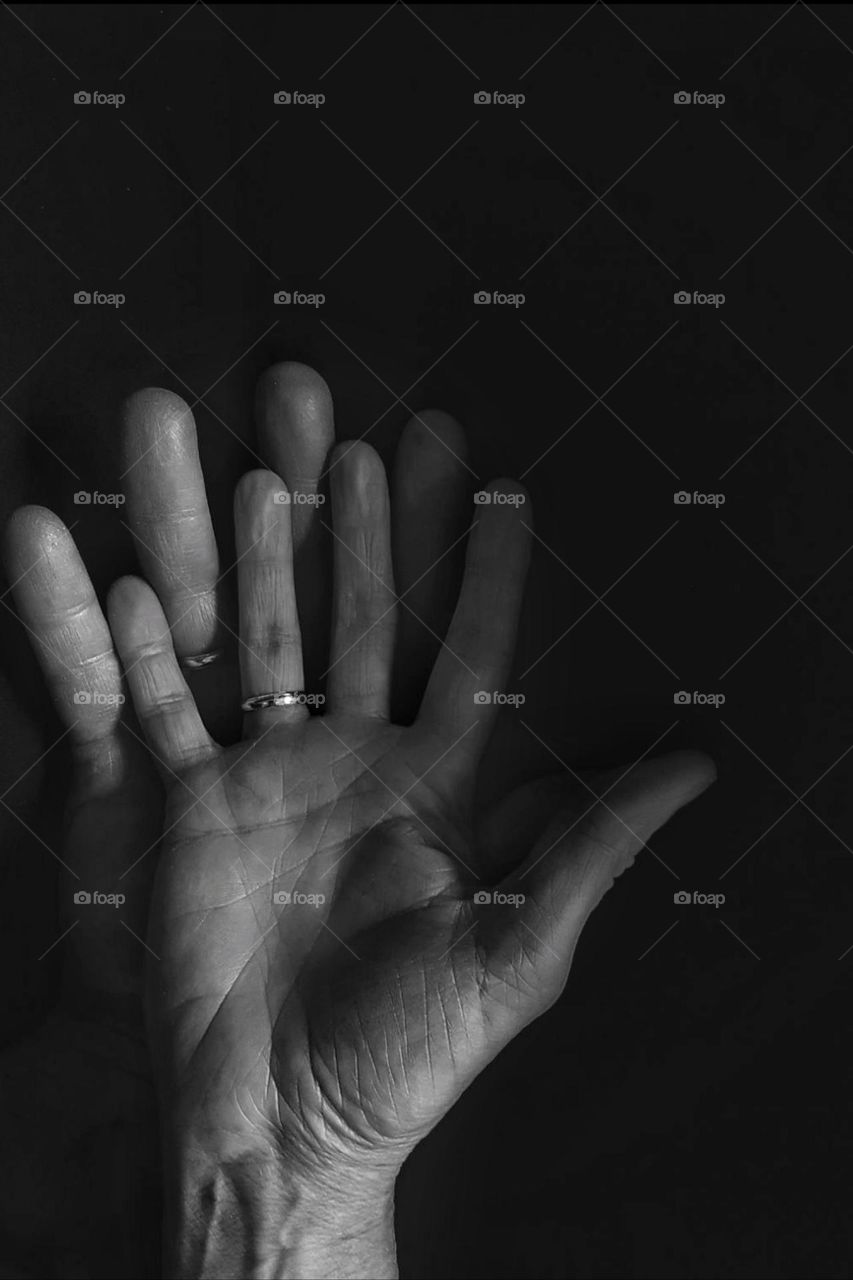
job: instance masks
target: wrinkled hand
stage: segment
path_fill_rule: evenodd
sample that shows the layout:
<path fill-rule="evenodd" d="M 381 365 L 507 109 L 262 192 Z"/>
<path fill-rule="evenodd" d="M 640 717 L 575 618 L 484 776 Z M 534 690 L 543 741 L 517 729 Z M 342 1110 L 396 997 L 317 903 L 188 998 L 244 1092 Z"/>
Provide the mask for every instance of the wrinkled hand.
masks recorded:
<path fill-rule="evenodd" d="M 224 749 L 210 738 L 174 656 L 168 620 L 154 591 L 137 578 L 116 583 L 109 600 L 109 621 L 139 718 L 166 777 L 170 801 L 150 925 L 152 1021 L 170 1127 L 180 1137 L 175 1177 L 191 1184 L 214 1151 L 218 1167 L 264 1169 L 284 1160 L 292 1196 L 365 1208 L 388 1196 L 403 1160 L 499 1049 L 558 997 L 585 918 L 648 837 L 712 780 L 708 761 L 686 753 L 638 766 L 595 805 L 566 797 L 543 813 L 542 790 L 517 797 L 516 816 L 540 832 L 516 868 L 491 883 L 488 848 L 478 846 L 471 799 L 497 707 L 477 694 L 503 688 L 509 671 L 528 555 L 528 506 L 519 485 L 495 482 L 471 532 L 460 597 L 413 724 L 401 727 L 390 720 L 397 601 L 392 569 L 390 506 L 382 463 L 364 443 L 338 447 L 331 460 L 334 589 L 327 699 L 322 716 L 302 705 L 247 712 L 243 740 Z M 235 504 L 243 697 L 305 687 L 290 519 L 300 497 L 272 472 L 254 471 L 239 484 Z M 282 1268 L 287 1249 L 280 1220 L 259 1249 L 263 1265 Z"/>
<path fill-rule="evenodd" d="M 445 415 L 424 414 L 410 424 L 397 451 L 393 519 L 382 464 L 367 444 L 342 446 L 331 455 L 331 514 L 315 501 L 333 437 L 330 401 L 322 379 L 300 366 L 277 366 L 259 384 L 260 445 L 280 473 L 253 471 L 239 484 L 235 507 L 240 622 L 229 626 L 189 410 L 165 392 L 143 392 L 125 408 L 125 442 L 131 470 L 129 516 L 149 582 L 124 578 L 112 590 L 106 624 L 66 533 L 47 512 L 22 512 L 10 538 L 22 564 L 40 539 L 49 575 L 22 602 L 58 704 L 67 713 L 72 685 L 50 656 L 64 650 L 94 689 L 120 689 L 117 649 L 138 719 L 105 707 L 85 717 L 83 755 L 102 761 L 95 775 L 138 785 L 150 767 L 126 768 L 124 750 L 140 753 L 143 733 L 167 789 L 166 826 L 147 935 L 150 1016 L 165 1124 L 169 1264 L 177 1275 L 393 1275 L 389 1222 L 394 1178 L 406 1156 L 500 1048 L 558 997 L 583 923 L 613 880 L 669 816 L 707 786 L 714 772 L 705 758 L 685 752 L 576 785 L 560 776 L 526 784 L 478 825 L 472 801 L 497 706 L 475 695 L 506 686 L 528 554 L 529 503 L 511 481 L 488 486 L 501 500 L 471 508 L 462 434 Z M 226 663 L 184 677 L 176 659 L 226 643 L 238 639 L 243 696 L 277 690 L 327 691 L 322 716 L 300 706 L 246 713 L 241 741 L 228 731 L 228 702 L 239 701 Z M 144 880 L 155 859 L 114 857 L 98 873 L 106 883 L 132 865 L 134 909 L 148 906 Z M 461 589 L 455 561 L 472 522 Z M 334 590 L 328 579 L 328 544 L 334 550 Z M 40 618 L 38 600 L 63 606 Z M 116 943 L 115 919 L 99 945 Z"/>

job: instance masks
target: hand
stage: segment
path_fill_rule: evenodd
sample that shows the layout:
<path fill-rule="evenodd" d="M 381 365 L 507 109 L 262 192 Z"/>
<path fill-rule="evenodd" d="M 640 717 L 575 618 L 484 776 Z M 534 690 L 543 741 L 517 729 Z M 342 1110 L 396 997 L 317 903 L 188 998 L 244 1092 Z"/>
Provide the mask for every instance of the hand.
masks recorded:
<path fill-rule="evenodd" d="M 59 854 L 58 915 L 54 958 L 63 960 L 57 1003 L 39 1027 L 0 1054 L 0 1067 L 12 1105 L 5 1114 L 9 1177 L 3 1180 L 3 1225 L 9 1249 L 19 1249 L 22 1263 L 60 1274 L 96 1264 L 113 1276 L 158 1272 L 159 1160 L 154 1092 L 142 1016 L 142 978 L 150 887 L 163 820 L 163 789 L 132 712 L 123 700 L 121 672 L 95 592 L 69 532 L 53 512 L 33 506 L 18 510 L 5 531 L 4 564 L 20 618 L 32 641 L 60 718 L 60 741 L 70 748 L 71 780 Z M 205 540 L 206 507 L 195 517 L 182 499 L 181 478 L 200 474 L 192 415 L 169 436 L 149 413 L 141 425 L 132 399 L 125 408 L 122 433 L 128 522 L 175 618 L 175 645 L 180 653 L 200 653 L 228 639 L 217 617 L 215 544 Z M 226 735 L 234 721 L 228 664 L 220 665 L 215 683 L 199 672 L 197 689 L 212 731 Z M 79 890 L 123 898 L 118 908 L 74 902 Z M 187 573 L 210 590 L 185 591 Z M 43 1239 L 57 1241 L 46 1252 Z"/>
<path fill-rule="evenodd" d="M 504 498 L 479 508 L 458 603 L 413 724 L 396 726 L 389 718 L 397 607 L 391 562 L 391 515 L 383 467 L 370 446 L 358 443 L 335 450 L 331 463 L 335 574 L 327 705 L 321 717 L 301 706 L 247 713 L 243 742 L 223 748 L 211 739 L 175 658 L 168 619 L 153 589 L 138 579 L 122 579 L 109 595 L 109 621 L 139 719 L 168 784 L 167 819 L 150 921 L 152 1026 L 164 1104 L 175 1266 L 180 1274 L 354 1274 L 372 1250 L 373 1275 L 394 1273 L 387 1233 L 393 1181 L 404 1159 L 490 1059 L 561 992 L 582 925 L 605 891 L 656 829 L 712 781 L 705 757 L 681 753 L 598 782 L 609 794 L 593 806 L 554 781 L 527 788 L 509 802 L 499 823 L 531 841 L 514 869 L 491 880 L 507 858 L 506 840 L 484 848 L 476 839 L 472 798 L 496 706 L 476 699 L 477 691 L 502 689 L 509 669 L 527 559 L 529 513 L 520 487 L 502 481 L 488 490 Z M 274 500 L 287 486 L 276 474 L 256 470 L 240 482 L 235 503 L 243 696 L 305 685 L 293 574 L 292 504 Z"/>
<path fill-rule="evenodd" d="M 3 1182 L 3 1228 L 8 1250 L 20 1251 L 22 1265 L 47 1274 L 68 1275 L 100 1264 L 104 1274 L 133 1277 L 156 1274 L 158 1193 L 155 1098 L 142 1024 L 143 957 L 152 861 L 143 856 L 157 845 L 162 827 L 162 788 L 147 752 L 131 733 L 121 733 L 121 673 L 92 586 L 67 530 L 53 514 L 37 507 L 18 511 L 7 530 L 5 564 L 21 618 L 32 637 L 60 714 L 73 771 L 59 854 L 58 916 L 54 956 L 64 960 L 57 1002 L 41 1025 L 20 1043 L 5 1049 L 0 1060 L 6 1097 L 4 1124 L 7 1176 Z M 127 903 L 121 908 L 74 903 L 79 892 L 123 893 Z"/>

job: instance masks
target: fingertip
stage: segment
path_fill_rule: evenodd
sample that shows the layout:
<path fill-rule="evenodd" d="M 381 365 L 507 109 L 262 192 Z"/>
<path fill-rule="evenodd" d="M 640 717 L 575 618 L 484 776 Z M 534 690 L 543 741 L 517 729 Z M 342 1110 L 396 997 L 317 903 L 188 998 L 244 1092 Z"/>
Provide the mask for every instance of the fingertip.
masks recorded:
<path fill-rule="evenodd" d="M 126 574 L 119 577 L 115 580 L 108 589 L 107 596 L 107 600 L 113 599 L 120 600 L 128 597 L 133 590 L 140 584 L 144 585 L 143 580 L 134 575 Z"/>
<path fill-rule="evenodd" d="M 168 630 L 161 604 L 154 590 L 141 578 L 131 575 L 124 575 L 115 581 L 108 590 L 106 601 L 108 619 L 117 641 L 141 630 L 148 636 L 155 633 L 159 635 L 164 629 Z"/>
<path fill-rule="evenodd" d="M 262 441 L 265 445 L 275 439 L 283 425 L 295 437 L 294 442 L 299 452 L 307 450 L 318 455 L 321 463 L 334 437 L 332 396 L 328 385 L 320 374 L 309 366 L 294 362 L 281 362 L 266 370 L 259 379 L 256 390 L 256 404 Z"/>
<path fill-rule="evenodd" d="M 331 392 L 321 375 L 308 366 L 292 362 L 281 362 L 266 370 L 259 379 L 256 390 L 256 414 L 261 452 L 289 482 L 291 488 L 315 492 L 334 438 L 334 418 Z"/>
<path fill-rule="evenodd" d="M 671 757 L 676 767 L 690 783 L 690 788 L 684 803 L 688 803 L 702 794 L 718 780 L 718 767 L 715 760 L 707 753 L 698 749 L 688 748 L 672 753 Z"/>
<path fill-rule="evenodd" d="M 460 459 L 467 455 L 467 439 L 464 429 L 450 414 L 438 409 L 425 409 L 414 415 L 405 426 L 402 438 L 413 451 L 422 452 L 431 452 L 436 446 L 443 447 L 446 451 Z"/>
<path fill-rule="evenodd" d="M 9 563 L 17 563 L 36 547 L 40 547 L 42 552 L 48 552 L 66 543 L 71 537 L 70 531 L 58 515 L 48 508 L 35 504 L 29 504 L 16 509 L 8 519 L 4 532 L 3 541 L 4 555 Z"/>
<path fill-rule="evenodd" d="M 504 505 L 520 508 L 528 506 L 530 501 L 529 491 L 521 482 L 513 478 L 501 477 L 488 482 L 480 492 L 489 495 L 492 505 Z"/>
<path fill-rule="evenodd" d="M 381 462 L 375 449 L 365 440 L 355 438 L 341 441 L 336 444 L 331 456 L 331 462 L 336 465 L 341 462 L 346 462 L 351 466 L 358 465 L 362 459 L 376 459 Z"/>
<path fill-rule="evenodd" d="M 18 600 L 25 594 L 30 606 L 40 610 L 58 597 L 69 598 L 69 593 L 80 589 L 87 599 L 93 592 L 71 531 L 56 513 L 44 507 L 30 504 L 15 511 L 4 530 L 3 559 L 10 586 Z"/>
<path fill-rule="evenodd" d="M 235 515 L 246 516 L 263 509 L 271 502 L 284 505 L 288 503 L 290 493 L 286 484 L 275 472 L 262 468 L 256 468 L 244 474 L 236 485 L 234 499 Z"/>
<path fill-rule="evenodd" d="M 106 605 L 110 616 L 116 610 L 125 608 L 133 604 L 135 600 L 140 580 L 132 575 L 123 575 L 114 581 L 108 589 L 106 597 Z"/>
<path fill-rule="evenodd" d="M 529 543 L 529 536 L 532 532 L 532 513 L 528 490 L 521 482 L 511 478 L 499 478 L 490 481 L 474 495 L 475 514 L 481 518 L 488 512 L 510 514 L 514 530 L 523 529 L 525 541 Z"/>
<path fill-rule="evenodd" d="M 292 404 L 297 402 L 306 409 L 330 408 L 332 403 L 331 391 L 322 375 L 310 366 L 298 362 L 282 361 L 272 365 L 259 376 L 257 387 L 258 394 L 265 403 Z"/>
<path fill-rule="evenodd" d="M 362 515 L 376 512 L 387 507 L 388 501 L 385 469 L 381 457 L 374 448 L 363 440 L 341 442 L 333 452 L 330 469 L 333 490 L 338 501 L 345 498 L 353 502 Z"/>
<path fill-rule="evenodd" d="M 173 426 L 179 428 L 187 428 L 193 422 L 191 409 L 185 400 L 178 394 L 168 389 L 154 386 L 140 389 L 130 394 L 124 401 L 121 408 L 122 421 L 129 427 L 155 422 L 164 427 Z"/>
<path fill-rule="evenodd" d="M 134 392 L 125 399 L 120 410 L 120 420 L 122 428 L 122 447 L 126 460 L 132 463 L 141 460 L 155 440 L 160 447 L 184 448 L 196 440 L 196 429 L 192 411 L 184 399 L 176 393 L 161 387 L 147 387 Z"/>
<path fill-rule="evenodd" d="M 617 789 L 613 794 L 629 805 L 637 803 L 645 816 L 649 818 L 651 831 L 703 794 L 716 780 L 717 770 L 714 760 L 703 751 L 689 748 L 678 750 L 644 760 L 619 776 Z"/>

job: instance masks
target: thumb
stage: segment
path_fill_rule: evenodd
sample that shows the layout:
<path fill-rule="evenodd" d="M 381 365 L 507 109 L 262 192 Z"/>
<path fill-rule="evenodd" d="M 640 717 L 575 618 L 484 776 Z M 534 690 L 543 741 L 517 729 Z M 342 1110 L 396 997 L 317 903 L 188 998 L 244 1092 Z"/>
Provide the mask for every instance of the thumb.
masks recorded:
<path fill-rule="evenodd" d="M 521 866 L 501 883 L 498 892 L 505 892 L 516 906 L 504 915 L 505 930 L 494 930 L 494 950 L 506 952 L 505 959 L 534 965 L 538 981 L 552 977 L 557 983 L 556 995 L 564 984 L 576 944 L 586 920 L 619 875 L 632 865 L 638 852 L 675 813 L 705 791 L 716 780 L 716 767 L 711 759 L 699 751 L 678 751 L 637 765 L 620 776 L 618 771 L 597 775 L 597 799 L 589 796 L 589 804 L 556 815 Z"/>

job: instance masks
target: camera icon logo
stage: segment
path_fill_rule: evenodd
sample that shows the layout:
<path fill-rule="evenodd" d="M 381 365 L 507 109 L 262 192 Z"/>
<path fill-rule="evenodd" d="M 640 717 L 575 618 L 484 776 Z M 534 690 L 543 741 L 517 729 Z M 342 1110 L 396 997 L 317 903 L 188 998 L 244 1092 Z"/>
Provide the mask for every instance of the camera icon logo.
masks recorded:
<path fill-rule="evenodd" d="M 79 491 L 74 494 L 73 501 L 75 505 L 90 505 L 92 501 L 92 498 L 90 493 L 86 491 Z"/>
<path fill-rule="evenodd" d="M 289 905 L 291 902 L 292 896 L 290 892 L 286 891 L 279 891 L 274 894 L 274 903 L 277 905 Z"/>
<path fill-rule="evenodd" d="M 487 491 L 477 491 L 474 495 L 474 501 L 475 505 L 489 505 L 492 501 L 492 494 Z"/>
<path fill-rule="evenodd" d="M 492 694 L 487 691 L 479 691 L 474 694 L 474 701 L 475 705 L 484 705 L 491 704 L 492 700 Z"/>
<path fill-rule="evenodd" d="M 672 698 L 675 705 L 687 705 L 691 703 L 691 696 L 689 692 L 685 691 L 677 691 Z"/>
<path fill-rule="evenodd" d="M 89 305 L 92 301 L 92 294 L 86 291 L 79 291 L 74 294 L 73 300 L 75 305 Z"/>
<path fill-rule="evenodd" d="M 674 105 L 682 105 L 689 104 L 691 101 L 690 93 L 683 91 L 674 92 L 673 99 Z"/>
<path fill-rule="evenodd" d="M 279 291 L 274 294 L 274 303 L 277 305 L 290 305 L 292 301 L 292 294 L 289 292 L 283 291 Z"/>
<path fill-rule="evenodd" d="M 490 92 L 482 91 L 476 91 L 473 96 L 473 101 L 475 105 L 489 105 L 492 101 L 492 96 Z"/>
<path fill-rule="evenodd" d="M 273 498 L 274 504 L 283 505 L 289 505 L 291 502 L 291 496 L 290 492 L 285 490 L 286 491 L 278 491 L 274 493 Z"/>
<path fill-rule="evenodd" d="M 90 92 L 84 91 L 78 91 L 74 93 L 73 100 L 75 104 L 81 105 L 92 104 L 92 96 Z"/>
<path fill-rule="evenodd" d="M 673 895 L 673 902 L 677 905 L 688 905 L 691 901 L 691 895 L 685 891 L 676 891 Z"/>
<path fill-rule="evenodd" d="M 673 496 L 673 500 L 676 505 L 684 505 L 691 504 L 692 498 L 690 494 L 686 491 L 676 491 Z"/>
<path fill-rule="evenodd" d="M 473 300 L 475 305 L 486 305 L 491 304 L 492 300 L 491 292 L 486 291 L 479 291 L 474 293 Z"/>
<path fill-rule="evenodd" d="M 76 905 L 84 905 L 91 904 L 92 900 L 92 896 L 90 892 L 81 890 L 74 893 L 73 900 Z"/>
<path fill-rule="evenodd" d="M 676 305 L 685 305 L 690 304 L 692 300 L 689 292 L 683 290 L 675 292 L 673 300 Z"/>
<path fill-rule="evenodd" d="M 90 705 L 92 702 L 92 696 L 91 692 L 84 690 L 76 690 L 73 695 L 73 703 L 77 705 Z"/>
<path fill-rule="evenodd" d="M 279 91 L 274 94 L 274 103 L 277 105 L 288 105 L 292 103 L 292 93 L 285 91 Z"/>
<path fill-rule="evenodd" d="M 476 905 L 490 904 L 492 900 L 492 895 L 490 891 L 476 891 L 473 900 Z"/>

